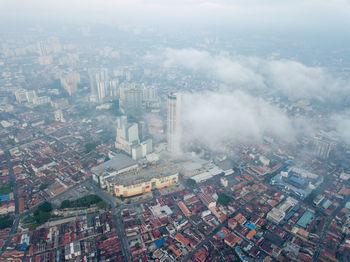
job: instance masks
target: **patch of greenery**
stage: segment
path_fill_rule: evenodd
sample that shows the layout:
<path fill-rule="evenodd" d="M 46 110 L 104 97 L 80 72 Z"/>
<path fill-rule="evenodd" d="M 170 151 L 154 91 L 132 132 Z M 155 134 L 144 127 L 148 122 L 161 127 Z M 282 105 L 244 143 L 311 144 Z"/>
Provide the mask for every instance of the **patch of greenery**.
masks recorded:
<path fill-rule="evenodd" d="M 278 173 L 274 172 L 273 173 L 267 174 L 264 176 L 264 180 L 262 180 L 266 183 L 270 183 L 271 179 Z"/>
<path fill-rule="evenodd" d="M 95 149 L 100 143 L 98 141 L 95 141 L 85 144 L 85 152 L 88 153 L 89 153 Z"/>
<path fill-rule="evenodd" d="M 0 217 L 0 227 L 1 231 L 3 229 L 12 227 L 13 223 L 13 217 L 9 215 L 5 215 L 5 216 Z"/>
<path fill-rule="evenodd" d="M 218 197 L 217 203 L 224 205 L 228 205 L 228 204 L 231 200 L 231 198 L 225 194 L 224 193 L 220 193 L 219 192 Z"/>
<path fill-rule="evenodd" d="M 61 202 L 60 209 L 70 208 L 72 205 L 71 201 L 69 200 L 65 200 Z"/>
<path fill-rule="evenodd" d="M 104 201 L 99 202 L 97 204 L 98 208 L 102 209 L 106 209 L 107 205 Z"/>
<path fill-rule="evenodd" d="M 92 194 L 80 198 L 73 201 L 67 200 L 62 201 L 60 207 L 60 209 L 71 208 L 79 208 L 83 207 L 88 208 L 96 204 L 99 208 L 104 209 L 108 206 L 106 204 L 99 196 Z"/>
<path fill-rule="evenodd" d="M 4 186 L 0 186 L 0 195 L 4 195 L 8 194 L 12 192 L 12 187 L 9 185 L 2 185 Z"/>
<path fill-rule="evenodd" d="M 45 202 L 39 206 L 33 213 L 33 217 L 35 221 L 38 225 L 42 224 L 48 221 L 51 217 L 51 211 L 53 210 L 52 206 L 49 202 Z"/>
<path fill-rule="evenodd" d="M 29 226 L 29 230 L 35 230 L 36 229 L 38 225 L 35 223 L 34 223 Z"/>
<path fill-rule="evenodd" d="M 40 190 L 44 190 L 49 186 L 46 184 L 41 184 L 39 187 Z"/>
<path fill-rule="evenodd" d="M 48 221 L 51 217 L 51 216 L 50 212 L 45 212 L 36 210 L 35 212 L 34 210 L 34 219 L 36 223 L 40 225 L 41 224 L 43 224 Z"/>

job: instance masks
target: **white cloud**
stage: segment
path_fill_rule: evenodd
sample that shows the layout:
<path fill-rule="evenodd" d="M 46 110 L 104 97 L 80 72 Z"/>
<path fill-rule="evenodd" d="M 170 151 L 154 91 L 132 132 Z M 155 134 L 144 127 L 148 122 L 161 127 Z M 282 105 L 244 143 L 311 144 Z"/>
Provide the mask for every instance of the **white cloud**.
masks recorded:
<path fill-rule="evenodd" d="M 201 73 L 205 76 L 213 77 L 215 79 L 221 81 L 233 89 L 254 89 L 266 93 L 277 94 L 294 99 L 301 99 L 316 100 L 322 102 L 332 103 L 345 102 L 344 99 L 349 99 L 347 95 L 350 90 L 350 80 L 335 77 L 324 69 L 319 67 L 310 67 L 296 61 L 288 60 L 272 60 L 255 57 L 238 56 L 232 57 L 220 55 L 212 55 L 205 51 L 201 51 L 194 49 L 166 49 L 162 56 L 165 66 L 170 67 L 181 67 L 187 69 L 191 72 Z"/>
<path fill-rule="evenodd" d="M 274 95 L 296 99 L 308 100 L 336 106 L 344 105 L 346 108 L 346 100 L 349 100 L 350 80 L 335 77 L 324 68 L 307 66 L 296 61 L 264 59 L 256 57 L 217 55 L 212 55 L 207 52 L 194 49 L 166 49 L 159 58 L 149 55 L 148 59 L 156 59 L 163 62 L 166 67 L 177 67 L 187 69 L 189 73 L 193 72 L 221 81 L 228 87 L 224 92 L 220 91 L 199 93 L 189 89 L 190 94 L 186 94 L 184 101 L 184 123 L 185 145 L 197 140 L 214 148 L 223 143 L 230 142 L 260 142 L 264 135 L 269 135 L 281 141 L 293 141 L 298 134 L 313 136 L 319 127 L 319 119 L 296 118 L 288 115 L 280 110 L 278 106 L 266 102 L 262 97 Z M 346 117 L 344 115 L 331 117 L 332 121 L 323 119 L 323 128 L 329 124 L 336 129 L 341 137 L 350 144 L 350 114 Z"/>
<path fill-rule="evenodd" d="M 336 114 L 332 115 L 329 120 L 329 121 L 335 129 L 342 140 L 349 145 L 350 145 L 350 111 L 346 111 Z"/>
<path fill-rule="evenodd" d="M 256 73 L 250 65 L 255 64 L 260 60 L 257 58 L 251 58 L 247 59 L 242 57 L 238 57 L 234 60 L 224 56 L 212 56 L 207 52 L 194 49 L 166 49 L 164 53 L 164 64 L 166 67 L 177 66 L 183 67 L 189 70 L 192 70 L 220 80 L 227 84 L 231 84 L 233 86 L 251 85 L 258 86 L 264 86 L 262 75 Z M 248 62 L 249 66 L 246 65 Z"/>
<path fill-rule="evenodd" d="M 262 99 L 254 97 L 241 91 L 236 91 L 227 93 L 210 92 L 187 94 L 183 95 L 183 103 L 182 107 L 183 111 L 183 137 L 185 144 L 189 144 L 194 141 L 198 141 L 211 147 L 216 148 L 223 143 L 231 142 L 236 143 L 244 142 L 253 143 L 261 142 L 264 135 L 270 135 L 282 141 L 288 142 L 293 141 L 297 132 L 293 127 L 293 121 L 289 119 L 287 115 L 280 111 L 278 107 L 271 105 Z"/>

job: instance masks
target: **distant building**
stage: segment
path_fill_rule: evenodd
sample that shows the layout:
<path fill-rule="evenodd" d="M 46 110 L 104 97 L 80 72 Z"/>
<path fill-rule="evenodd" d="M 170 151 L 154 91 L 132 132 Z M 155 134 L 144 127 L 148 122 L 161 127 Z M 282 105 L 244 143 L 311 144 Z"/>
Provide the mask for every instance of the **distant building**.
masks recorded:
<path fill-rule="evenodd" d="M 334 148 L 335 145 L 336 144 L 321 138 L 315 137 L 313 140 L 313 147 L 312 149 L 314 154 L 319 158 L 324 159 L 322 160 L 328 159 L 330 153 L 333 148 Z"/>
<path fill-rule="evenodd" d="M 195 180 L 197 182 L 195 183 L 200 183 L 213 178 L 213 177 L 224 174 L 224 171 L 220 168 L 213 164 L 208 164 L 210 165 L 205 166 L 203 172 L 200 173 L 191 177 L 191 179 Z"/>
<path fill-rule="evenodd" d="M 17 90 L 15 93 L 16 101 L 19 103 L 27 102 L 26 90 Z"/>
<path fill-rule="evenodd" d="M 143 94 L 143 100 L 147 102 L 158 101 L 159 97 L 158 96 L 157 88 L 153 86 L 149 87 L 144 86 L 142 90 Z"/>
<path fill-rule="evenodd" d="M 27 101 L 30 103 L 34 103 L 34 100 L 35 102 L 37 95 L 36 97 L 36 92 L 33 90 L 29 90 L 31 91 L 27 91 L 26 94 Z"/>
<path fill-rule="evenodd" d="M 152 144 L 152 140 L 150 139 L 144 141 L 139 144 L 132 147 L 132 152 L 131 154 L 133 159 L 136 160 L 143 158 L 147 155 L 151 153 L 153 151 Z"/>
<path fill-rule="evenodd" d="M 274 223 L 278 224 L 284 219 L 286 215 L 294 206 L 298 204 L 298 201 L 295 199 L 291 197 L 288 197 L 284 202 L 284 203 L 277 208 L 275 206 L 267 215 L 267 219 Z"/>
<path fill-rule="evenodd" d="M 40 56 L 47 56 L 49 54 L 46 41 L 39 41 L 37 44 L 37 49 Z"/>
<path fill-rule="evenodd" d="M 69 260 L 74 259 L 79 256 L 81 255 L 81 248 L 80 243 L 79 241 L 75 241 L 65 245 L 65 253 L 64 251 L 65 256 L 65 260 Z"/>
<path fill-rule="evenodd" d="M 179 153 L 181 148 L 181 94 L 177 93 L 173 93 L 168 95 L 167 104 L 168 109 L 167 122 L 167 135 L 168 147 L 168 151 L 172 153 Z"/>
<path fill-rule="evenodd" d="M 68 100 L 64 98 L 59 99 L 54 101 L 51 101 L 51 106 L 57 109 L 60 108 L 66 107 L 68 104 Z"/>
<path fill-rule="evenodd" d="M 117 121 L 117 133 L 115 145 L 116 148 L 126 152 L 127 154 L 131 155 L 132 153 L 132 147 L 137 145 L 140 143 L 138 131 L 138 124 L 136 123 L 128 123 L 127 118 L 126 116 L 121 116 Z"/>
<path fill-rule="evenodd" d="M 128 90 L 125 93 L 125 100 L 123 103 L 123 107 L 127 110 L 137 110 L 142 108 L 142 92 L 140 89 L 136 88 Z"/>
<path fill-rule="evenodd" d="M 60 122 L 65 122 L 65 119 L 64 119 L 62 110 L 56 110 L 54 113 L 55 121 Z"/>
<path fill-rule="evenodd" d="M 27 102 L 31 103 L 35 103 L 34 102 L 36 98 L 36 92 L 34 90 L 30 90 L 20 89 L 22 90 L 17 90 L 15 93 L 16 101 L 19 103 Z"/>
<path fill-rule="evenodd" d="M 144 157 L 153 151 L 152 144 L 152 140 L 148 139 L 140 143 L 138 128 L 138 123 L 128 123 L 127 116 L 122 116 L 117 119 L 117 133 L 115 145 L 116 148 L 123 151 L 132 156 L 133 160 L 137 160 Z"/>
<path fill-rule="evenodd" d="M 290 167 L 282 171 L 271 179 L 271 184 L 281 187 L 286 191 L 295 194 L 298 198 L 304 199 L 308 195 L 323 182 L 323 177 L 300 168 L 294 167 Z"/>
<path fill-rule="evenodd" d="M 134 160 L 127 156 L 123 154 L 115 154 L 113 158 L 96 167 L 92 168 L 93 176 L 93 180 L 100 185 L 101 188 L 105 188 L 107 187 L 106 180 L 107 179 L 111 177 L 114 177 L 122 173 L 127 172 L 134 170 L 138 168 L 138 165 Z"/>
<path fill-rule="evenodd" d="M 47 96 L 44 96 L 40 97 L 35 97 L 34 102 L 32 102 L 36 105 L 39 105 L 46 104 L 51 102 L 51 98 Z"/>
<path fill-rule="evenodd" d="M 205 206 L 209 208 L 212 208 L 216 207 L 216 201 L 210 196 L 206 194 L 202 193 L 198 195 L 200 196 L 199 197 L 205 205 Z"/>
<path fill-rule="evenodd" d="M 107 68 L 101 68 L 97 69 L 89 69 L 88 74 L 89 74 L 90 86 L 91 93 L 90 97 L 90 101 L 95 102 L 102 102 L 105 98 L 113 96 L 118 94 L 117 88 L 117 81 L 111 81 L 108 70 Z"/>
<path fill-rule="evenodd" d="M 60 81 L 63 88 L 67 91 L 70 96 L 78 90 L 78 85 L 80 82 L 80 74 L 78 73 L 70 73 L 68 74 L 60 77 Z"/>
<path fill-rule="evenodd" d="M 128 197 L 145 193 L 149 192 L 154 189 L 159 189 L 176 184 L 178 182 L 179 174 L 177 170 L 176 166 L 171 166 L 168 165 L 164 166 L 158 166 L 140 169 L 135 170 L 123 175 L 111 177 L 106 180 L 108 190 L 118 196 Z"/>

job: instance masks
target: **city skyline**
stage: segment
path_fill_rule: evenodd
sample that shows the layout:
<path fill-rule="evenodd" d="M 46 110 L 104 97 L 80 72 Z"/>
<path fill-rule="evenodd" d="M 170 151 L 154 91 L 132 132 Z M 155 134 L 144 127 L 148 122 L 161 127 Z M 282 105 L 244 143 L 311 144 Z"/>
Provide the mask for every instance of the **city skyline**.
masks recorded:
<path fill-rule="evenodd" d="M 55 1 L 33 0 L 2 0 L 0 6 L 0 261 L 44 261 L 189 262 L 283 261 L 348 262 L 350 254 L 350 4 L 348 0 L 267 1 L 249 0 L 162 0 L 70 0 Z"/>

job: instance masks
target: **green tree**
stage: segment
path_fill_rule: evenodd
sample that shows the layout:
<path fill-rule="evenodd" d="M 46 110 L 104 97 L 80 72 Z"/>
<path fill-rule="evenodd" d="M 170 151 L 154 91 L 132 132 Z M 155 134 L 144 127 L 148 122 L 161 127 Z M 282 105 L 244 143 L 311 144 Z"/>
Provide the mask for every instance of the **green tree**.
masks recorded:
<path fill-rule="evenodd" d="M 10 228 L 13 224 L 13 217 L 9 215 L 5 215 L 5 216 L 0 217 L 0 228 L 1 230 L 6 228 Z"/>
<path fill-rule="evenodd" d="M 69 200 L 65 200 L 61 202 L 60 208 L 62 209 L 66 208 L 79 207 L 85 207 L 87 208 L 91 206 L 96 204 L 103 209 L 106 208 L 106 203 L 98 196 L 94 194 L 91 194 L 77 199 L 72 201 Z"/>
<path fill-rule="evenodd" d="M 220 193 L 218 194 L 218 198 L 217 202 L 223 205 L 228 205 L 228 204 L 231 200 L 231 198 L 225 194 L 224 193 Z"/>
<path fill-rule="evenodd" d="M 46 184 L 41 184 L 39 187 L 40 190 L 44 190 L 49 186 Z"/>
<path fill-rule="evenodd" d="M 103 201 L 97 203 L 98 208 L 102 209 L 106 209 L 107 206 L 105 202 Z"/>
<path fill-rule="evenodd" d="M 70 208 L 71 206 L 71 201 L 69 200 L 64 200 L 61 202 L 60 209 Z"/>
<path fill-rule="evenodd" d="M 85 144 L 85 149 L 86 153 L 88 153 L 94 150 L 99 144 L 99 142 L 95 141 L 93 142 L 92 142 Z"/>
<path fill-rule="evenodd" d="M 37 224 L 42 224 L 48 221 L 51 217 L 51 216 L 50 212 L 46 212 L 38 210 L 37 209 L 34 213 L 34 220 L 35 220 Z"/>
<path fill-rule="evenodd" d="M 38 208 L 39 211 L 46 212 L 51 212 L 53 209 L 51 203 L 50 203 L 46 201 L 45 202 L 41 204 Z"/>

